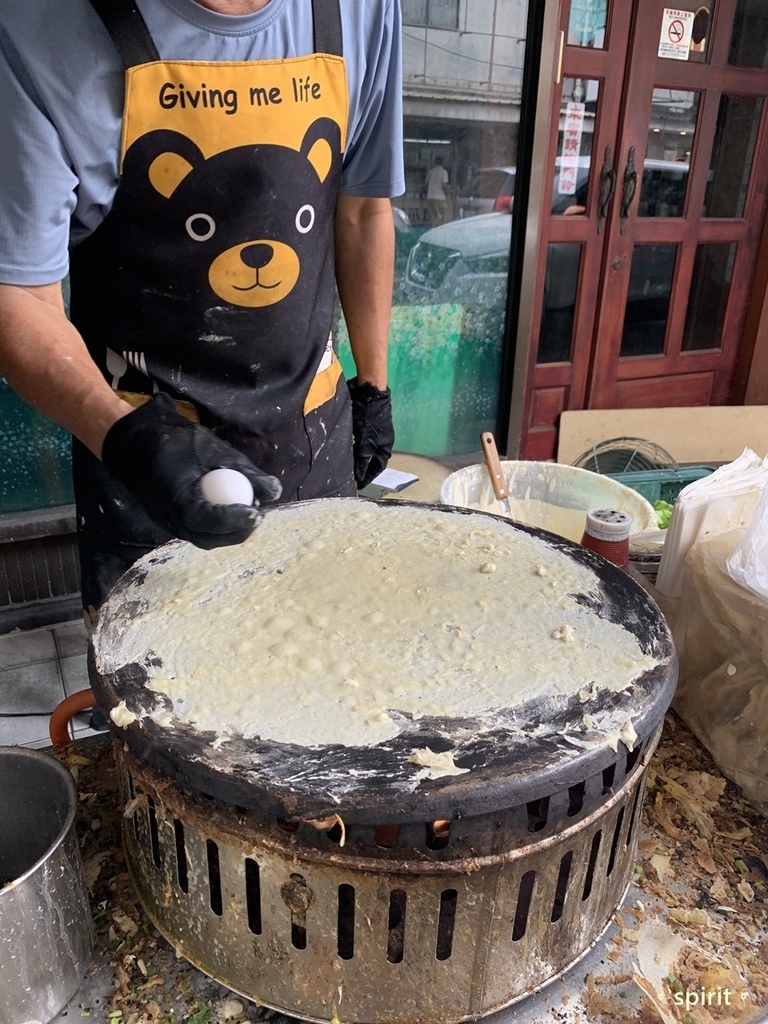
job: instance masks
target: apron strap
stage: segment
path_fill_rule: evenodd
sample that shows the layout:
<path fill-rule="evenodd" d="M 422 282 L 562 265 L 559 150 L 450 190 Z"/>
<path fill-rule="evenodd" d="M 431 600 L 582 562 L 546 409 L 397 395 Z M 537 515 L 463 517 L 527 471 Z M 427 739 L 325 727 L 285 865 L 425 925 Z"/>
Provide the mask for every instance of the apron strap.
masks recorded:
<path fill-rule="evenodd" d="M 89 0 L 104 24 L 117 49 L 126 69 L 161 59 L 141 13 L 133 0 Z"/>
<path fill-rule="evenodd" d="M 342 26 L 339 0 L 312 0 L 314 27 L 314 49 L 316 53 L 326 53 L 337 56 L 343 56 Z"/>

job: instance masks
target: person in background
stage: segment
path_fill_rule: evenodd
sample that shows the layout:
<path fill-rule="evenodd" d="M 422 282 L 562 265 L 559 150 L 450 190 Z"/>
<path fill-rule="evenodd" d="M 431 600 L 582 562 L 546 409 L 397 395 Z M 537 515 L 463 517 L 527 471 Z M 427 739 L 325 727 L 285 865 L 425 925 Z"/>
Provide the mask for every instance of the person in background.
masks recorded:
<path fill-rule="evenodd" d="M 264 502 L 353 494 L 384 469 L 394 441 L 386 355 L 394 257 L 394 232 L 390 198 L 403 193 L 400 16 L 397 0 L 24 0 L 0 0 L 0 134 L 4 152 L 0 170 L 0 372 L 24 399 L 71 431 L 83 598 L 86 609 L 96 610 L 119 576 L 142 554 L 176 536 L 206 548 L 241 542 L 251 534 Z M 239 470 L 252 484 L 255 504 L 213 504 L 203 498 L 200 478 L 217 467 Z M 337 287 L 358 375 L 346 385 L 330 337 Z M 72 284 L 69 317 L 62 298 L 62 281 Z"/>
<path fill-rule="evenodd" d="M 449 176 L 442 157 L 437 156 L 433 167 L 429 170 L 426 176 L 426 200 L 431 227 L 445 223 L 448 219 L 448 199 L 446 190 L 449 180 Z"/>

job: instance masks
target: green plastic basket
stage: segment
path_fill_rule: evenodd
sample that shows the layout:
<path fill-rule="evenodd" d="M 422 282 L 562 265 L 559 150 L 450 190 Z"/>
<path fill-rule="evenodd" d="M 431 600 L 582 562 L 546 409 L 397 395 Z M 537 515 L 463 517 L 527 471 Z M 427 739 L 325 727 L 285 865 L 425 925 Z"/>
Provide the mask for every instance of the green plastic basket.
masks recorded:
<path fill-rule="evenodd" d="M 661 500 L 673 504 L 682 489 L 689 484 L 714 472 L 714 467 L 706 466 L 691 466 L 675 469 L 633 471 L 606 475 L 623 483 L 639 493 L 651 503 Z"/>

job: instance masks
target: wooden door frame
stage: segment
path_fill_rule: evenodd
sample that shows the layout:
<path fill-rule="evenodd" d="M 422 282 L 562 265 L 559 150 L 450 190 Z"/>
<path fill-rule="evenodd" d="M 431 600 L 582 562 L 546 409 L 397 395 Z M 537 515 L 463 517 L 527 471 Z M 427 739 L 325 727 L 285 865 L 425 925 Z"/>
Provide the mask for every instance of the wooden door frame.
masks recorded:
<path fill-rule="evenodd" d="M 543 214 L 543 197 L 549 176 L 547 157 L 550 129 L 550 112 L 555 89 L 559 88 L 560 71 L 566 35 L 560 30 L 560 0 L 544 0 L 540 69 L 537 90 L 535 124 L 532 149 L 532 166 L 530 180 L 530 200 L 527 210 L 520 285 L 520 295 L 515 336 L 515 349 L 506 450 L 508 456 L 514 458 L 520 455 L 525 437 L 527 400 L 532 363 L 529 338 L 537 311 L 533 305 L 536 287 L 540 224 Z"/>
<path fill-rule="evenodd" d="M 768 217 L 764 225 L 747 315 L 731 391 L 731 404 L 742 405 L 768 405 Z"/>
<path fill-rule="evenodd" d="M 561 27 L 561 0 L 545 0 L 540 72 L 537 90 L 536 117 L 533 144 L 533 168 L 531 176 L 531 201 L 528 206 L 516 332 L 514 367 L 507 434 L 507 456 L 513 458 L 520 457 L 527 440 L 527 403 L 535 359 L 530 343 L 531 333 L 536 330 L 535 318 L 541 314 L 535 302 L 540 225 L 549 212 L 543 209 L 543 197 L 549 182 L 548 146 L 552 127 L 553 94 L 560 84 L 562 56 L 566 36 Z M 749 300 L 749 305 L 739 343 L 729 405 L 768 404 L 768 216 L 762 228 L 761 244 Z"/>

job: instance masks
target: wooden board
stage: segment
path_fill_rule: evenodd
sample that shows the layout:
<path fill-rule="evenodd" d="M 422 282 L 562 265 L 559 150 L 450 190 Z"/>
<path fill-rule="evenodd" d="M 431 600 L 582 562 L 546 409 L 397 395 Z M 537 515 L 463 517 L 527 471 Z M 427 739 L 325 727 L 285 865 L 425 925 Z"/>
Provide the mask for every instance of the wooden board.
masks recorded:
<path fill-rule="evenodd" d="M 599 442 L 620 437 L 643 438 L 661 445 L 679 464 L 725 462 L 733 461 L 748 446 L 762 456 L 768 454 L 768 406 L 700 407 L 613 410 L 568 411 L 561 413 L 557 457 L 559 463 L 572 464 L 583 453 Z"/>

